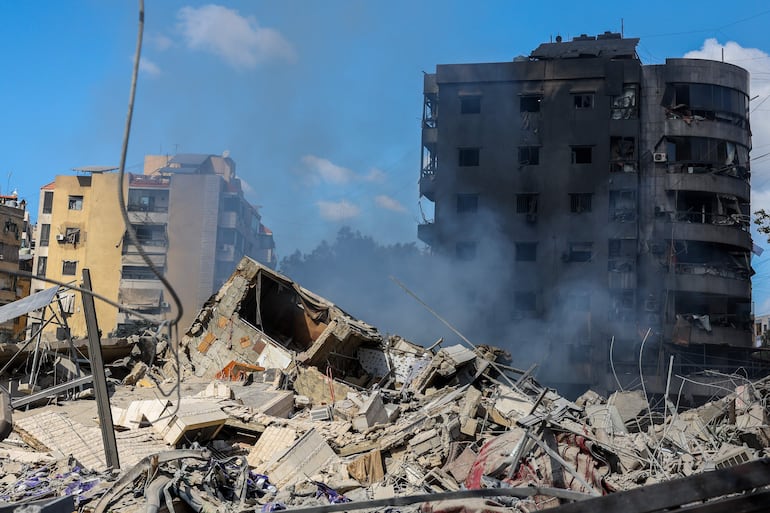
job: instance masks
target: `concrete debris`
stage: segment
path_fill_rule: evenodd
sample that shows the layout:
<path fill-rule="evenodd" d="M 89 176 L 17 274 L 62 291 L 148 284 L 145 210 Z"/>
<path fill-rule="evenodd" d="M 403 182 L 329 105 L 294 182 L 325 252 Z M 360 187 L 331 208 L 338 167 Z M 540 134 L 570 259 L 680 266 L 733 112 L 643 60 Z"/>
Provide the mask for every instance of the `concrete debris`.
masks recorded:
<path fill-rule="evenodd" d="M 221 290 L 206 303 L 183 340 L 178 363 L 166 344 L 147 334 L 135 339 L 137 349 L 111 365 L 115 376 L 111 404 L 121 469 L 107 469 L 100 426 L 93 401 L 82 400 L 82 386 L 51 395 L 47 404 L 33 403 L 28 411 L 16 410 L 12 432 L 0 444 L 0 501 L 28 504 L 35 500 L 71 497 L 79 511 L 173 511 L 182 502 L 195 511 L 269 511 L 341 503 L 352 509 L 377 509 L 367 504 L 398 505 L 401 512 L 416 512 L 419 505 L 398 500 L 430 493 L 443 499 L 423 506 L 422 511 L 534 511 L 593 496 L 607 495 L 741 465 L 769 456 L 770 438 L 766 405 L 770 399 L 770 381 L 741 382 L 734 392 L 695 409 L 651 408 L 642 392 L 617 392 L 605 398 L 590 390 L 573 402 L 536 382 L 532 372 L 511 368 L 506 354 L 496 348 L 450 345 L 426 349 L 396 336 L 386 337 L 283 276 L 245 259 Z M 458 503 L 454 494 L 489 489 L 494 503 L 477 494 Z"/>

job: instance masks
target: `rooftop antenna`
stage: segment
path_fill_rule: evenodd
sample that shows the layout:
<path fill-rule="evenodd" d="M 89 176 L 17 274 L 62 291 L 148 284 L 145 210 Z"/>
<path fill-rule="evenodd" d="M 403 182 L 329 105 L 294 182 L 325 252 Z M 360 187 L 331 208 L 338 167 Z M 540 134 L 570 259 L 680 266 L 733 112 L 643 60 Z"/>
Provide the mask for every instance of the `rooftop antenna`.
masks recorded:
<path fill-rule="evenodd" d="M 624 38 L 624 20 L 625 19 L 621 18 L 621 38 Z"/>

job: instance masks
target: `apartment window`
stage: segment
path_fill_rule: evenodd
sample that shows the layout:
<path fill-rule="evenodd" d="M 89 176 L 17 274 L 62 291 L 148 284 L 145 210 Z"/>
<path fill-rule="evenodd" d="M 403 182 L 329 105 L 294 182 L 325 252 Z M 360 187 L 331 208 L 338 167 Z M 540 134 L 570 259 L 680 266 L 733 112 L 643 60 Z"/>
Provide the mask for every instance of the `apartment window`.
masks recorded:
<path fill-rule="evenodd" d="M 594 106 L 594 93 L 581 93 L 579 94 L 574 94 L 573 99 L 574 107 L 577 109 L 592 109 Z"/>
<path fill-rule="evenodd" d="M 50 224 L 41 224 L 41 228 L 39 238 L 39 245 L 42 247 L 48 246 L 50 239 Z"/>
<path fill-rule="evenodd" d="M 525 147 L 519 147 L 519 152 L 518 159 L 520 165 L 539 165 L 539 146 L 527 146 Z"/>
<path fill-rule="evenodd" d="M 53 200 L 53 191 L 44 191 L 42 214 L 49 214 L 52 212 Z"/>
<path fill-rule="evenodd" d="M 478 194 L 457 194 L 457 213 L 473 213 L 477 212 L 478 208 Z"/>
<path fill-rule="evenodd" d="M 458 165 L 462 167 L 468 167 L 479 166 L 480 158 L 480 148 L 460 148 L 458 151 Z"/>
<path fill-rule="evenodd" d="M 151 268 L 147 266 L 131 266 L 127 265 L 122 268 L 121 276 L 123 279 L 144 280 L 153 280 L 157 279 L 157 277 Z"/>
<path fill-rule="evenodd" d="M 534 193 L 529 193 L 525 194 L 516 194 L 516 213 L 533 214 L 537 213 L 538 194 Z"/>
<path fill-rule="evenodd" d="M 36 275 L 40 277 L 44 277 L 46 276 L 47 266 L 47 257 L 45 256 L 39 256 L 38 261 Z"/>
<path fill-rule="evenodd" d="M 572 149 L 571 156 L 572 164 L 590 164 L 592 161 L 592 146 L 573 146 Z"/>
<path fill-rule="evenodd" d="M 517 311 L 524 312 L 532 312 L 536 311 L 536 293 L 532 291 L 519 291 L 514 293 L 514 307 Z"/>
<path fill-rule="evenodd" d="M 573 213 L 578 213 L 591 212 L 592 208 L 592 193 L 573 193 L 569 194 L 570 200 L 570 211 Z"/>
<path fill-rule="evenodd" d="M 460 97 L 460 110 L 461 114 L 477 114 L 481 112 L 481 95 L 464 95 Z"/>
<path fill-rule="evenodd" d="M 83 204 L 83 196 L 69 196 L 68 201 L 68 210 L 82 210 Z"/>
<path fill-rule="evenodd" d="M 82 240 L 80 228 L 71 227 L 67 227 L 65 230 L 65 242 L 72 244 L 79 244 Z"/>
<path fill-rule="evenodd" d="M 573 242 L 569 244 L 568 251 L 565 256 L 565 261 L 572 262 L 590 262 L 592 258 L 592 242 Z"/>
<path fill-rule="evenodd" d="M 520 99 L 520 112 L 540 112 L 540 109 L 542 97 L 540 96 L 521 96 Z"/>
<path fill-rule="evenodd" d="M 465 261 L 470 261 L 475 259 L 477 250 L 477 246 L 476 242 L 458 242 L 456 245 L 456 256 L 458 260 Z"/>
<path fill-rule="evenodd" d="M 518 243 L 515 243 L 515 260 L 518 261 L 528 261 L 526 262 L 536 261 L 536 255 L 537 243 L 533 242 L 522 242 Z"/>
<path fill-rule="evenodd" d="M 610 191 L 609 202 L 609 218 L 611 221 L 630 222 L 636 220 L 636 195 L 634 190 L 616 190 Z"/>
<path fill-rule="evenodd" d="M 75 276 L 77 269 L 77 261 L 71 260 L 64 260 L 62 263 L 62 275 L 71 276 Z"/>

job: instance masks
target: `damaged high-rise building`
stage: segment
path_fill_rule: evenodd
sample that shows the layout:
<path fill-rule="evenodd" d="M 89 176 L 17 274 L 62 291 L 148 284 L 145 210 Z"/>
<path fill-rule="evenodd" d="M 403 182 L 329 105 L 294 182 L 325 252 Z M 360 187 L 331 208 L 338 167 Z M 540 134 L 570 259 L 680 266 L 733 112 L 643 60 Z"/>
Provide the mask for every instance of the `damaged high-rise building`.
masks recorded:
<path fill-rule="evenodd" d="M 180 154 L 172 156 L 145 156 L 144 174 L 127 174 L 124 185 L 127 213 L 140 243 L 154 265 L 172 284 L 182 301 L 185 313 L 180 323 L 187 327 L 208 297 L 224 283 L 242 257 L 248 255 L 271 267 L 276 265 L 272 232 L 262 224 L 259 210 L 245 199 L 233 160 L 226 155 Z M 78 175 L 61 175 L 41 190 L 34 269 L 37 275 L 67 282 L 79 282 L 83 268 L 90 268 L 94 291 L 160 322 L 174 314 L 171 298 L 143 259 L 127 234 L 117 198 L 119 176 L 113 168 L 89 167 L 77 169 Z M 139 320 L 128 312 L 98 301 L 96 307 L 100 328 L 106 333 L 120 334 L 131 331 Z M 69 292 L 62 301 L 62 310 L 69 315 L 68 325 L 73 335 L 85 336 L 85 321 L 78 296 Z M 40 280 L 33 280 L 34 292 L 50 286 Z M 51 324 L 44 327 L 44 334 L 62 327 Z M 42 322 L 39 318 L 33 321 L 33 328 Z"/>
<path fill-rule="evenodd" d="M 495 323 L 507 326 L 500 335 L 513 352 L 536 349 L 542 379 L 562 387 L 590 385 L 606 389 L 640 384 L 640 366 L 647 386 L 662 391 L 672 355 L 674 373 L 684 375 L 708 369 L 732 373 L 737 367 L 755 368 L 751 315 L 750 165 L 749 74 L 745 69 L 724 62 L 676 58 L 659 65 L 643 65 L 636 53 L 638 41 L 613 32 L 542 44 L 528 56 L 501 63 L 438 65 L 435 73 L 425 74 L 420 195 L 434 204 L 434 216 L 418 226 L 418 236 L 437 253 L 449 254 L 470 270 L 482 266 L 504 281 L 505 298 L 484 313 Z"/>

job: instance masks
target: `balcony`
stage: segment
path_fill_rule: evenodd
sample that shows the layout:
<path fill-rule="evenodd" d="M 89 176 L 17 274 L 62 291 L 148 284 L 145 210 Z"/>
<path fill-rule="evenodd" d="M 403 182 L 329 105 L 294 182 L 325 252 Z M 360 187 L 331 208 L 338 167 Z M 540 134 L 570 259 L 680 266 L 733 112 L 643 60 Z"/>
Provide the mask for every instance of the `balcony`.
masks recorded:
<path fill-rule="evenodd" d="M 666 277 L 666 287 L 671 290 L 704 294 L 716 294 L 736 297 L 749 298 L 751 293 L 751 286 L 748 276 L 748 271 L 715 267 L 697 264 L 677 264 L 672 272 L 668 273 Z"/>
<path fill-rule="evenodd" d="M 228 228 L 233 229 L 237 228 L 238 224 L 238 213 L 231 211 L 225 211 L 221 212 L 219 216 L 218 227 L 223 228 Z"/>
<path fill-rule="evenodd" d="M 425 170 L 422 170 L 419 182 L 419 191 L 420 195 L 425 197 L 431 201 L 435 201 L 435 174 L 431 171 L 423 169 Z"/>
<path fill-rule="evenodd" d="M 742 199 L 748 199 L 750 196 L 750 186 L 748 181 L 735 177 L 722 174 L 690 172 L 680 172 L 668 173 L 665 178 L 665 186 L 667 190 L 674 191 L 692 191 L 717 193 L 735 196 Z M 698 169 L 700 168 L 687 168 L 686 169 Z"/>
<path fill-rule="evenodd" d="M 422 241 L 429 245 L 434 245 L 437 241 L 438 230 L 434 222 L 430 222 L 426 223 L 418 224 L 418 238 Z"/>
<path fill-rule="evenodd" d="M 216 256 L 216 260 L 221 261 L 225 261 L 230 262 L 235 260 L 235 245 L 231 244 L 221 244 L 217 249 Z"/>
<path fill-rule="evenodd" d="M 681 213 L 677 222 L 667 222 L 656 227 L 656 237 L 664 239 L 687 240 L 721 243 L 738 247 L 748 250 L 752 249 L 751 236 L 746 225 L 736 222 L 729 224 L 710 224 L 710 220 L 719 221 L 718 216 L 703 214 Z"/>
<path fill-rule="evenodd" d="M 422 134 L 422 141 L 424 145 L 433 145 L 437 144 L 438 138 L 438 129 L 434 126 L 423 125 Z"/>
<path fill-rule="evenodd" d="M 691 325 L 677 328 L 671 323 L 667 323 L 664 328 L 664 335 L 666 340 L 671 341 L 676 344 L 683 344 L 686 340 L 690 344 L 715 345 L 728 345 L 734 347 L 744 347 L 748 348 L 753 347 L 752 335 L 751 331 L 736 327 L 726 326 L 711 326 L 710 332 L 700 327 Z"/>
<path fill-rule="evenodd" d="M 162 210 L 158 209 L 159 210 L 128 210 L 128 217 L 131 223 L 139 225 L 144 224 L 166 224 L 168 221 L 168 213 L 167 209 Z"/>

